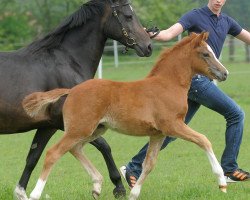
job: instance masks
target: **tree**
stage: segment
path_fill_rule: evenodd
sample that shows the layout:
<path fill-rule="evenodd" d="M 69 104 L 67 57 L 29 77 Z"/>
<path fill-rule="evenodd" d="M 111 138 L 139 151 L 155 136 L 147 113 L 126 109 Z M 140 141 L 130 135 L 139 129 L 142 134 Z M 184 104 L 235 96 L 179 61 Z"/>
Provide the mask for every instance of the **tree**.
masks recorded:
<path fill-rule="evenodd" d="M 49 32 L 56 26 L 68 15 L 79 7 L 85 1 L 79 0 L 32 0 L 34 1 L 26 0 L 1 0 L 0 3 L 0 49 L 5 50 L 9 50 L 19 48 L 22 42 L 21 46 L 30 42 L 38 35 L 43 35 Z"/>
<path fill-rule="evenodd" d="M 31 14 L 30 12 L 15 12 L 15 7 L 7 8 L 12 4 L 8 4 L 11 2 L 9 2 L 5 4 L 5 9 L 1 12 L 0 19 L 0 45 L 2 50 L 6 50 L 20 48 L 18 47 L 23 46 L 19 44 L 22 43 L 30 38 L 30 35 L 33 35 L 32 25 L 34 24 L 35 20 Z"/>
<path fill-rule="evenodd" d="M 166 28 L 177 22 L 178 19 L 186 12 L 198 6 L 197 2 L 193 0 L 159 0 L 155 1 L 149 0 L 138 0 L 133 2 L 134 5 L 138 14 L 138 15 L 142 21 L 144 26 L 145 26 L 151 21 L 155 22 L 158 27 L 162 28 Z"/>
<path fill-rule="evenodd" d="M 246 30 L 250 30 L 250 23 L 248 15 L 249 15 L 250 9 L 250 1 L 248 0 L 243 0 L 239 1 L 235 0 L 231 0 L 227 5 L 226 3 L 224 11 L 231 16 L 237 20 Z M 250 62 L 250 56 L 249 45 L 247 44 L 245 44 L 246 59 L 246 62 Z M 233 42 L 232 45 L 229 46 L 230 50 L 229 52 L 235 52 L 231 49 L 234 49 Z M 231 53 L 229 56 L 229 58 L 233 56 Z"/>
<path fill-rule="evenodd" d="M 22 0 L 25 10 L 30 10 L 37 20 L 38 22 L 41 26 L 42 30 L 40 30 L 43 34 L 48 32 L 52 30 L 61 21 L 68 15 L 79 7 L 85 1 L 77 0 L 63 0 L 65 1 L 59 0 L 32 0 L 34 1 L 26 0 Z"/>

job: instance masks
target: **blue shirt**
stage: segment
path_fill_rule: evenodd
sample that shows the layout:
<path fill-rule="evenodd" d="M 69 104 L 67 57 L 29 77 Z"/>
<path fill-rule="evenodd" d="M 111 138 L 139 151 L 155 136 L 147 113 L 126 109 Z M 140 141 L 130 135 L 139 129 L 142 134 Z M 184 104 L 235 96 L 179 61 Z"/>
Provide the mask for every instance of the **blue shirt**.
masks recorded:
<path fill-rule="evenodd" d="M 218 16 L 211 11 L 207 6 L 197 9 L 195 9 L 185 14 L 180 18 L 178 22 L 183 26 L 183 29 L 188 31 L 189 32 L 201 33 L 203 31 L 208 31 L 209 33 L 209 37 L 207 41 L 207 42 L 213 50 L 218 59 L 219 58 L 224 42 L 226 38 L 227 34 L 229 34 L 233 36 L 237 36 L 242 30 L 242 27 L 233 19 L 227 15 L 223 13 L 222 13 Z"/>

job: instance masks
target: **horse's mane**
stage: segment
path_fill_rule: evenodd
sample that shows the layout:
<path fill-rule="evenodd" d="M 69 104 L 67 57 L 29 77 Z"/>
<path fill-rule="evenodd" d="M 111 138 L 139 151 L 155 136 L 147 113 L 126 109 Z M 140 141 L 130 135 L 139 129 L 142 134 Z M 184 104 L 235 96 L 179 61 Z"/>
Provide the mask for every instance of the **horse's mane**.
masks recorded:
<path fill-rule="evenodd" d="M 170 48 L 165 48 L 161 53 L 156 63 L 151 71 L 148 76 L 149 77 L 155 75 L 158 70 L 161 65 L 161 64 L 168 56 L 170 54 L 177 49 L 183 48 L 182 47 L 190 42 L 195 36 L 196 35 L 190 35 L 184 38 L 172 47 Z"/>
<path fill-rule="evenodd" d="M 89 20 L 96 15 L 102 15 L 104 11 L 105 3 L 104 4 L 105 1 L 96 0 L 92 0 L 84 4 L 75 12 L 68 17 L 54 30 L 46 35 L 46 36 L 31 43 L 28 47 L 31 51 L 35 52 L 42 49 L 51 49 L 57 47 L 63 40 L 66 33 L 70 30 L 77 27 L 84 25 Z"/>

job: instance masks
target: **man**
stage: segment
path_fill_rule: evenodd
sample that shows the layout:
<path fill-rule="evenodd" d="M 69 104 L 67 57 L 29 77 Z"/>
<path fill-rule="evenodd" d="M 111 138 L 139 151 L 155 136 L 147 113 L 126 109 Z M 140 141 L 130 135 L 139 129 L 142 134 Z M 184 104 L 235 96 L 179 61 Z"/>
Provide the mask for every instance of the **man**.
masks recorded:
<path fill-rule="evenodd" d="M 189 108 L 185 119 L 185 123 L 189 123 L 192 118 L 201 105 L 205 106 L 223 115 L 226 120 L 226 145 L 221 160 L 221 164 L 224 171 L 227 182 L 234 182 L 250 180 L 250 174 L 238 167 L 237 159 L 242 138 L 244 122 L 244 113 L 238 105 L 228 96 L 224 93 L 210 80 L 206 77 L 201 75 L 196 75 L 192 80 L 192 81 L 188 96 L 188 104 Z M 241 27 L 235 20 L 220 11 L 227 0 L 209 0 L 207 6 L 197 9 L 195 9 L 183 15 L 176 24 L 165 30 L 162 30 L 154 39 L 161 41 L 168 41 L 176 37 L 184 31 L 199 33 L 203 31 L 208 31 L 209 33 L 208 43 L 215 53 L 217 58 L 219 58 L 223 44 L 227 35 L 230 34 L 250 45 L 250 33 Z M 134 186 L 142 171 L 142 164 L 146 155 L 148 144 L 146 144 L 137 155 L 135 155 L 127 165 L 120 168 L 122 174 L 131 188 Z M 175 138 L 167 137 L 165 140 L 161 149 L 165 148 L 171 141 L 175 140 Z M 148 33 L 152 36 L 153 36 L 153 33 Z"/>

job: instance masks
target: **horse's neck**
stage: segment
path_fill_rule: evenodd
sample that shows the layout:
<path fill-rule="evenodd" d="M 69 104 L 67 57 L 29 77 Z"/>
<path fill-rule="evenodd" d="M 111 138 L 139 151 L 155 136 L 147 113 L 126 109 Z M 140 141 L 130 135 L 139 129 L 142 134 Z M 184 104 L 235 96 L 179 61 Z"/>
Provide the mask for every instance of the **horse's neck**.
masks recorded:
<path fill-rule="evenodd" d="M 160 77 L 158 78 L 164 80 L 163 83 L 167 84 L 169 87 L 169 84 L 174 84 L 172 85 L 178 86 L 189 89 L 192 77 L 194 75 L 191 66 L 191 64 L 188 53 L 183 53 L 183 51 L 174 51 L 166 55 L 166 57 L 157 62 L 154 68 L 149 75 L 149 77 L 153 76 Z"/>
<path fill-rule="evenodd" d="M 88 27 L 87 24 L 85 26 L 73 31 L 69 32 L 65 37 L 64 41 L 61 46 L 64 50 L 66 50 L 75 63 L 82 68 L 84 68 L 84 70 L 89 69 L 89 74 L 93 77 L 96 71 L 104 49 L 105 43 L 107 39 L 102 33 L 103 31 L 101 30 L 96 26 L 90 24 Z"/>

